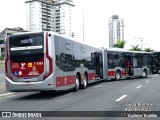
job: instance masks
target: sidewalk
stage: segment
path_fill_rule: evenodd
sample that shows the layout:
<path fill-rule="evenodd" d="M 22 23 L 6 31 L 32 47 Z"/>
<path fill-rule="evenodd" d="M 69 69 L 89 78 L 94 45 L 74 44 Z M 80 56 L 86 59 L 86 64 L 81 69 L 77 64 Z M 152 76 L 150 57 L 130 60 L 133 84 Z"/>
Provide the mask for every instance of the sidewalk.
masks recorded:
<path fill-rule="evenodd" d="M 5 65 L 3 61 L 3 64 L 0 60 L 0 71 L 4 71 L 5 69 Z"/>
<path fill-rule="evenodd" d="M 4 63 L 0 63 L 0 94 L 6 93 L 7 91 L 6 92 L 5 79 L 5 64 Z"/>

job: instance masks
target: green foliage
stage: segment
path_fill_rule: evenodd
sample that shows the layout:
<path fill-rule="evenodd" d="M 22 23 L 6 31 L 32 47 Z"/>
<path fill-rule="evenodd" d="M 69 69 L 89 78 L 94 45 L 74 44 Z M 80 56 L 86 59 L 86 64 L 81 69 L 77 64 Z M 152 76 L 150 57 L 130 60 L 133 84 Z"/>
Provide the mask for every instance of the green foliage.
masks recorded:
<path fill-rule="evenodd" d="M 131 47 L 130 51 L 142 51 L 139 47 L 139 45 L 133 46 L 132 44 L 132 49 Z"/>
<path fill-rule="evenodd" d="M 116 44 L 113 45 L 113 47 L 118 48 L 124 48 L 124 47 L 126 43 L 127 42 L 123 40 L 121 41 L 122 40 L 117 40 Z"/>
<path fill-rule="evenodd" d="M 153 52 L 155 50 L 153 50 L 149 47 L 150 48 L 145 48 L 144 51 L 149 52 Z"/>

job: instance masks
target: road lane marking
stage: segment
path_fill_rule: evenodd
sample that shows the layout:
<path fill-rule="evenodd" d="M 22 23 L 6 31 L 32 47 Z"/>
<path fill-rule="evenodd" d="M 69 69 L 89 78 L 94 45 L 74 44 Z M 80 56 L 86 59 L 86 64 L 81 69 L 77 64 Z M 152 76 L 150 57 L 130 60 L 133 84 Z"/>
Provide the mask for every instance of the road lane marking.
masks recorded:
<path fill-rule="evenodd" d="M 91 88 L 96 88 L 101 86 L 103 85 L 96 85 L 98 86 L 94 86 Z"/>
<path fill-rule="evenodd" d="M 152 79 L 154 79 L 153 77 Z"/>
<path fill-rule="evenodd" d="M 115 101 L 119 101 L 126 97 L 128 95 L 124 95 L 122 96 Z"/>
<path fill-rule="evenodd" d="M 7 93 L 3 94 L 0 94 L 0 97 L 9 95 L 13 95 L 15 93 Z"/>
<path fill-rule="evenodd" d="M 150 81 L 145 81 L 148 82 Z"/>
<path fill-rule="evenodd" d="M 157 77 L 156 75 L 155 77 Z"/>
<path fill-rule="evenodd" d="M 139 88 L 143 85 L 139 85 L 138 87 L 135 88 Z"/>

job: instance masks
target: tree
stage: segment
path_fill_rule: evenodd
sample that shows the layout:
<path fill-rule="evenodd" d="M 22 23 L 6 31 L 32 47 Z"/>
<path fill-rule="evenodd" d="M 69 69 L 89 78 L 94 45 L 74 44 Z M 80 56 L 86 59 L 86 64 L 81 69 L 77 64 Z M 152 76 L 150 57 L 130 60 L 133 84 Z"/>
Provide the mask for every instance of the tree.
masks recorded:
<path fill-rule="evenodd" d="M 145 48 L 144 51 L 149 52 L 153 52 L 155 50 L 153 50 L 149 47 L 150 48 Z"/>
<path fill-rule="evenodd" d="M 139 47 L 139 45 L 133 46 L 132 44 L 132 48 L 129 50 L 134 51 L 142 51 Z"/>
<path fill-rule="evenodd" d="M 122 40 L 117 40 L 116 44 L 113 45 L 113 47 L 118 48 L 124 48 L 124 47 L 126 43 L 127 42 L 123 40 L 121 41 Z"/>

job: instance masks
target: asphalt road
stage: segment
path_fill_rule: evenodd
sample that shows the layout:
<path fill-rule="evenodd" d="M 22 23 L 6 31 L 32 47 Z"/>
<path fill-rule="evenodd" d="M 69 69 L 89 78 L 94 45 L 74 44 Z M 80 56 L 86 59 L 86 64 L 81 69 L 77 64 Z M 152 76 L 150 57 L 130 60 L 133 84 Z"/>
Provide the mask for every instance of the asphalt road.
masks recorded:
<path fill-rule="evenodd" d="M 37 92 L 36 92 L 9 94 L 5 96 L 0 96 L 0 111 L 124 111 L 128 109 L 133 108 L 133 109 L 136 107 L 130 107 L 130 105 L 141 104 L 141 108 L 149 109 L 152 111 L 156 111 L 160 110 L 160 86 L 159 88 L 160 82 L 160 75 L 152 75 L 145 79 L 130 79 L 117 81 L 99 82 L 91 85 L 86 89 L 81 90 L 77 92 L 67 91 L 68 92 L 53 93 L 41 94 Z M 102 117 L 85 117 L 87 118 L 78 117 L 74 118 L 70 117 L 65 118 L 63 117 L 57 117 L 53 118 L 49 117 L 47 118 L 23 118 L 24 120 L 27 119 L 39 120 L 44 119 L 50 120 L 54 119 L 59 120 L 75 120 L 79 119 L 79 120 L 83 119 L 92 120 L 126 120 L 129 118 L 119 117 L 121 118 L 113 117 L 106 117 L 108 118 Z M 159 118 L 133 118 L 131 119 L 137 120 L 141 119 L 146 120 L 159 120 Z M 144 104 L 149 105 L 147 106 L 143 106 Z M 16 120 L 18 119 L 16 118 L 11 118 Z M 5 118 L 0 118 L 1 119 L 7 119 Z"/>

